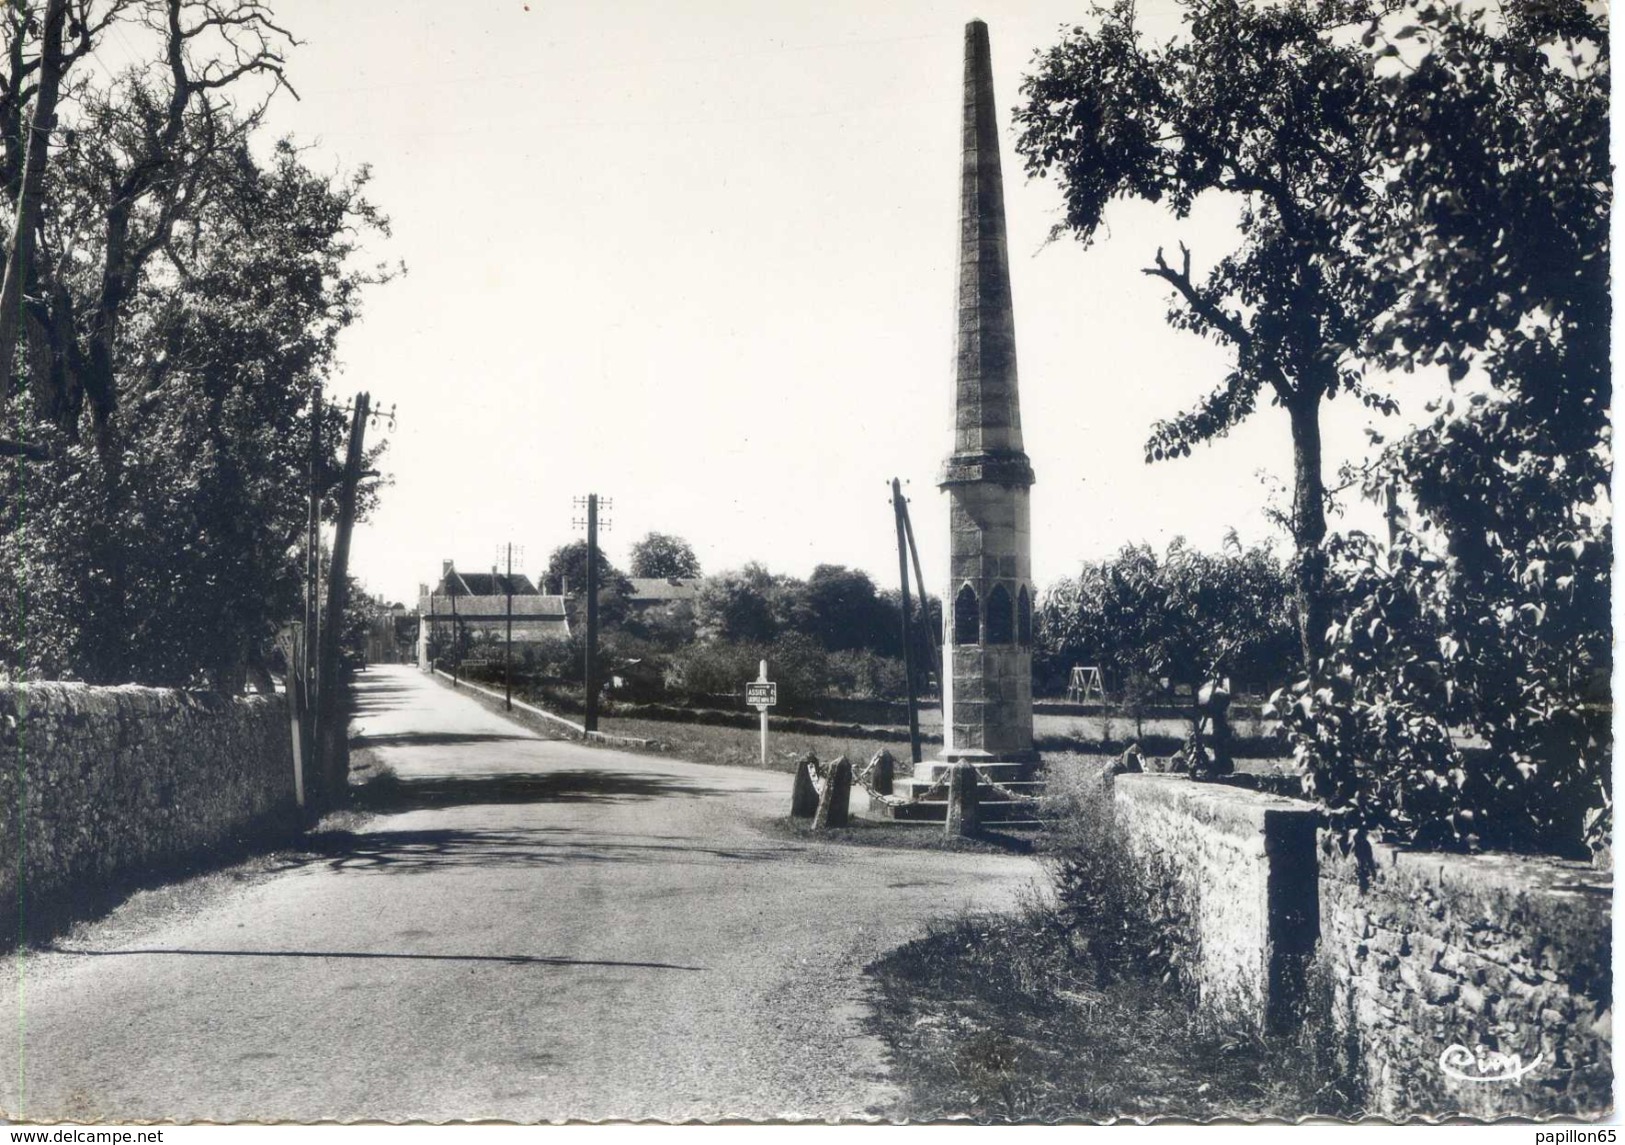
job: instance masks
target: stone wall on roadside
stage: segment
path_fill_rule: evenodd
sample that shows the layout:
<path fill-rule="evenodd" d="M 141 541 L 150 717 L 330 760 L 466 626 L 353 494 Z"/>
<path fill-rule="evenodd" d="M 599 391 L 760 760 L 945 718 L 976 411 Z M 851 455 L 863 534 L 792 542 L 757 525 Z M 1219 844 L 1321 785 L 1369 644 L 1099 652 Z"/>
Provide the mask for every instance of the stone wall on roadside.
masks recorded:
<path fill-rule="evenodd" d="M 290 834 L 298 827 L 290 726 L 285 696 L 229 697 L 164 689 L 43 683 L 0 687 L 0 920 L 69 913 L 77 896 L 141 873 L 189 863 L 212 850 L 232 850 L 250 839 Z M 9 942 L 18 928 L 5 922 Z"/>
<path fill-rule="evenodd" d="M 1160 925 L 1171 929 L 1180 951 L 1182 979 L 1195 993 L 1201 1012 L 1218 1023 L 1262 1029 L 1287 1019 L 1281 1007 L 1298 995 L 1297 984 L 1314 944 L 1317 903 L 1313 867 L 1316 815 L 1306 803 L 1171 775 L 1124 774 L 1112 781 L 1114 815 L 1148 893 L 1142 899 L 1161 916 Z"/>
<path fill-rule="evenodd" d="M 1288 1029 L 1305 1020 L 1323 1022 L 1370 1111 L 1387 1117 L 1596 1115 L 1612 1103 L 1611 875 L 1578 863 L 1528 856 L 1440 854 L 1377 844 L 1361 861 L 1316 827 L 1318 816 L 1309 803 L 1177 776 L 1127 774 L 1105 779 L 1116 828 L 1143 885 L 1142 907 L 1180 952 L 1182 973 L 1204 1017 L 1223 1026 Z"/>
<path fill-rule="evenodd" d="M 1611 879 L 1582 864 L 1530 857 L 1440 854 L 1376 845 L 1365 864 L 1324 836 L 1319 853 L 1323 963 L 1329 969 L 1333 1014 L 1348 1066 L 1357 1072 L 1373 1111 L 1389 1116 L 1465 1114 L 1483 1117 L 1597 1113 L 1611 1104 Z M 1505 1079 L 1520 1069 L 1528 1069 L 1517 1081 Z"/>

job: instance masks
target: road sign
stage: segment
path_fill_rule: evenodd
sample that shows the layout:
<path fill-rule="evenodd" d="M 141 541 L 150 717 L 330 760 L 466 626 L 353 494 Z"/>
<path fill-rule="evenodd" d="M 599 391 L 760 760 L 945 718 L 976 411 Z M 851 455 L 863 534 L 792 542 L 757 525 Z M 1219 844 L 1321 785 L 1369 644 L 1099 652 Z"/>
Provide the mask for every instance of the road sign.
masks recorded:
<path fill-rule="evenodd" d="M 746 704 L 762 708 L 776 706 L 777 700 L 777 682 L 758 681 L 746 683 Z"/>

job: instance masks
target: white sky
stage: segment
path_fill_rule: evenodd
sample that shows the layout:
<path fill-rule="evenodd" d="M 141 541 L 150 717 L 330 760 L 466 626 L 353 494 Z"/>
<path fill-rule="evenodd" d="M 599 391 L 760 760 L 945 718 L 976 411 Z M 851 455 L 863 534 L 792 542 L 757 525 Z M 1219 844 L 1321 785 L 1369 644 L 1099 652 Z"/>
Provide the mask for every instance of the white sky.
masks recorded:
<path fill-rule="evenodd" d="M 945 506 L 933 478 L 949 446 L 962 25 L 977 15 L 989 21 L 998 104 L 1008 113 L 1032 52 L 1055 41 L 1062 22 L 1087 17 L 1086 1 L 733 3 L 722 0 L 465 0 L 276 0 L 277 15 L 306 43 L 291 56 L 290 77 L 303 98 L 278 104 L 272 126 L 312 146 L 311 163 L 340 170 L 371 163 L 374 199 L 392 216 L 395 235 L 375 253 L 408 263 L 409 275 L 376 291 L 343 344 L 338 392 L 366 389 L 400 415 L 385 466 L 395 480 L 374 520 L 358 529 L 352 563 L 371 589 L 408 602 L 449 556 L 467 571 L 490 567 L 503 541 L 524 546 L 523 570 L 536 573 L 554 547 L 572 540 L 572 496 L 597 490 L 615 501 L 605 550 L 623 566 L 628 545 L 651 528 L 687 537 L 710 572 L 755 560 L 800 576 L 822 561 L 860 566 L 889 587 L 897 568 L 886 482 L 904 478 L 929 579 L 946 558 Z M 1165 326 L 1166 288 L 1139 273 L 1160 246 L 1187 240 L 1201 270 L 1232 242 L 1225 203 L 1182 223 L 1144 204 L 1119 204 L 1109 217 L 1111 235 L 1087 252 L 1073 242 L 1042 246 L 1061 203 L 1057 187 L 1025 180 L 1006 113 L 1003 150 L 1026 445 L 1039 479 L 1032 492 L 1034 576 L 1044 585 L 1130 540 L 1163 544 L 1176 534 L 1213 548 L 1232 525 L 1248 543 L 1274 534 L 1261 509 L 1268 494 L 1283 506 L 1291 459 L 1284 413 L 1266 408 L 1230 437 L 1186 460 L 1147 467 L 1141 458 L 1148 426 L 1217 384 L 1227 360 L 1220 348 Z M 1365 411 L 1342 399 L 1327 408 L 1327 474 L 1364 446 Z M 1147 0 L 1141 12 L 1166 22 L 1167 6 Z"/>

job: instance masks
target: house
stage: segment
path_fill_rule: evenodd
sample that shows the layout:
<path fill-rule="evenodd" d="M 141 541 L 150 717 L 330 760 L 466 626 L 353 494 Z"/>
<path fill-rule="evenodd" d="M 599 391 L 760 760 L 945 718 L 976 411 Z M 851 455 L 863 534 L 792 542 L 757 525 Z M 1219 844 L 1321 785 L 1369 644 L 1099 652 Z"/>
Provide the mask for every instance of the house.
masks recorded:
<path fill-rule="evenodd" d="M 569 636 L 570 626 L 563 596 L 542 594 L 530 578 L 522 574 L 504 575 L 493 568 L 489 573 L 459 573 L 450 560 L 443 562 L 442 577 L 434 586 L 420 585 L 418 657 L 420 667 L 427 667 L 430 641 L 450 643 L 455 633 L 466 639 L 504 640 L 510 615 L 512 622 L 512 639 L 516 645 Z"/>

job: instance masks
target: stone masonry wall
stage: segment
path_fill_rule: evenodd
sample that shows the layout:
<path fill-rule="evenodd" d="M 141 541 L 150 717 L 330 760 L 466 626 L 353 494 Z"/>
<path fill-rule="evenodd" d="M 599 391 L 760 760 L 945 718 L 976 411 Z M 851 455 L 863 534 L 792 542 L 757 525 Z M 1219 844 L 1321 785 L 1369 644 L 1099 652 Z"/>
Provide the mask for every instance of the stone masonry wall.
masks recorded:
<path fill-rule="evenodd" d="M 1363 864 L 1316 827 L 1317 812 L 1300 801 L 1174 776 L 1127 774 L 1108 780 L 1115 823 L 1145 886 L 1145 910 L 1179 939 L 1201 1013 L 1219 1024 L 1286 1027 L 1306 1016 L 1328 1022 L 1345 1069 L 1358 1083 L 1369 1112 L 1389 1117 L 1596 1115 L 1612 1104 L 1611 876 L 1578 863 L 1524 856 L 1443 854 L 1376 845 Z"/>
<path fill-rule="evenodd" d="M 1113 781 L 1114 816 L 1147 886 L 1147 902 L 1177 934 L 1184 950 L 1182 972 L 1205 1016 L 1220 1023 L 1259 1029 L 1281 1022 L 1313 945 L 1315 914 L 1313 867 L 1315 814 L 1307 804 L 1214 784 L 1199 784 L 1179 776 L 1124 774 Z"/>
<path fill-rule="evenodd" d="M 1378 845 L 1366 871 L 1327 836 L 1320 846 L 1321 921 L 1324 961 L 1330 970 L 1333 1017 L 1344 1040 L 1346 1064 L 1358 1073 L 1373 1111 L 1389 1116 L 1463 1114 L 1484 1117 L 1599 1113 L 1611 1105 L 1611 880 L 1580 864 L 1526 857 L 1424 853 Z M 1476 1078 L 1516 1071 L 1512 1055 L 1529 1071 L 1519 1080 L 1459 1080 L 1451 1072 Z M 1504 1056 L 1479 1068 L 1480 1049 Z"/>
<path fill-rule="evenodd" d="M 18 932 L 12 920 L 61 909 L 81 892 L 133 872 L 158 868 L 246 838 L 293 830 L 297 826 L 290 727 L 284 696 L 235 698 L 132 686 L 104 688 L 48 683 L 0 687 L 0 915 L 8 940 Z"/>

